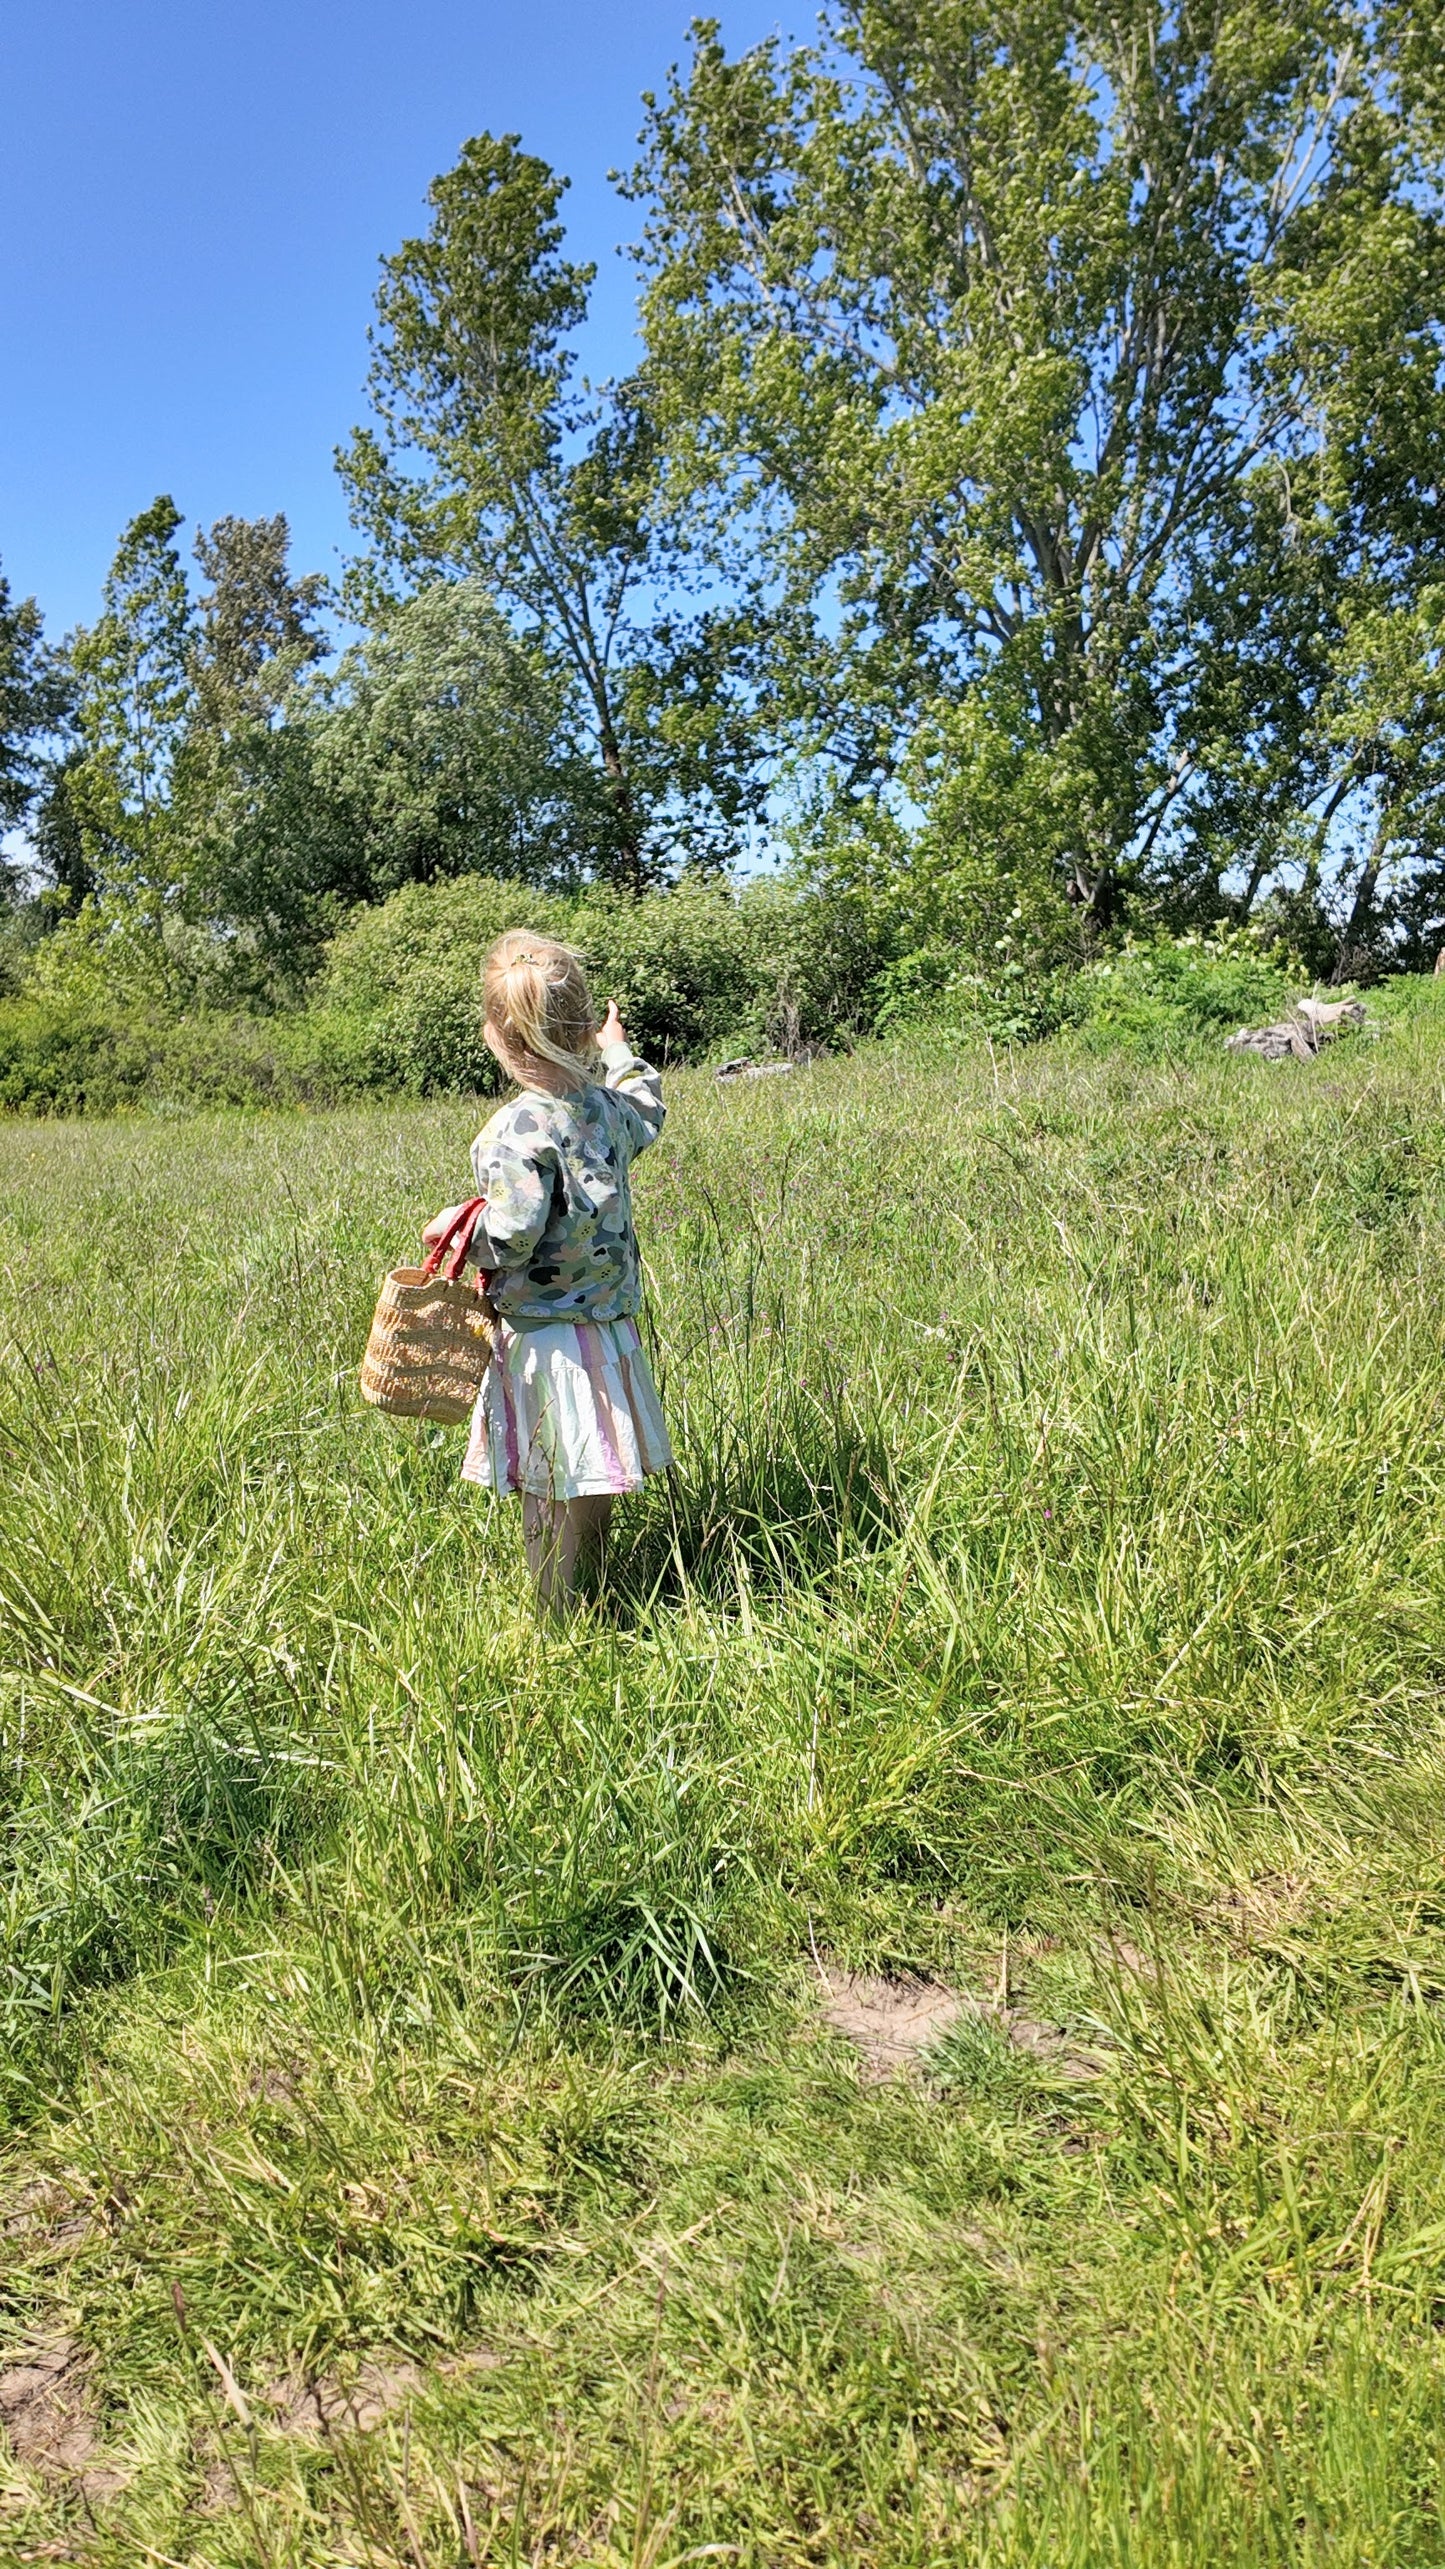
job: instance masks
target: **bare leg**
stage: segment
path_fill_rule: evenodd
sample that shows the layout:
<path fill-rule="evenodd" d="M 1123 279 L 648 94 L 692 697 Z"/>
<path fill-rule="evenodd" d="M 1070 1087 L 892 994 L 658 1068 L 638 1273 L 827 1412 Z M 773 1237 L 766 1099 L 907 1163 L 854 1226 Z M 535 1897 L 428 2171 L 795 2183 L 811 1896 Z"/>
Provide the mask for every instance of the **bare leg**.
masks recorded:
<path fill-rule="evenodd" d="M 576 1603 L 579 1568 L 591 1569 L 601 1564 L 614 1503 L 607 1494 L 555 1502 L 523 1494 L 523 1534 L 528 1561 L 542 1612 L 563 1621 Z"/>

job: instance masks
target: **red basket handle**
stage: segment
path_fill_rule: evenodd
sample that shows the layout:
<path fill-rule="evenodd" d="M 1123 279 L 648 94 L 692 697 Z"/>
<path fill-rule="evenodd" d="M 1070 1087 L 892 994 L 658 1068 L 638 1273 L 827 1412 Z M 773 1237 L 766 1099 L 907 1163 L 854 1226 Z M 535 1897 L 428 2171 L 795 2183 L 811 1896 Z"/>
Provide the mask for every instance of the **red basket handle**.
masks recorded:
<path fill-rule="evenodd" d="M 424 1278 L 430 1279 L 435 1276 L 451 1243 L 456 1243 L 450 1262 L 446 1266 L 445 1273 L 448 1281 L 457 1281 L 461 1277 L 476 1220 L 485 1205 L 486 1197 L 478 1196 L 458 1209 L 453 1220 L 430 1250 L 422 1270 Z"/>

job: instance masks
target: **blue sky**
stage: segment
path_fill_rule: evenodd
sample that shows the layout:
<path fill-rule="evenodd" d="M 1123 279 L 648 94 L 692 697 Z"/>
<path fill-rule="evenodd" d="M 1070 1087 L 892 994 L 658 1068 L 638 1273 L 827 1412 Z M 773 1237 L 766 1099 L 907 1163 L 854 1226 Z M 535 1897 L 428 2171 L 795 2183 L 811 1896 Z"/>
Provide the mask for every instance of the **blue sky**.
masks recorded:
<path fill-rule="evenodd" d="M 605 178 L 632 158 L 641 97 L 686 50 L 687 0 L 212 0 L 14 0 L 0 38 L 0 319 L 0 561 L 16 593 L 37 595 L 53 635 L 91 616 L 120 526 L 160 490 L 170 491 L 193 529 L 222 514 L 288 512 L 297 567 L 334 570 L 348 534 L 331 451 L 364 412 L 365 333 L 380 254 L 424 223 L 424 189 L 473 131 L 514 131 L 574 181 L 566 203 L 571 249 L 602 267 L 586 359 L 597 374 L 627 363 L 633 310 L 629 271 L 612 253 L 634 221 Z M 751 42 L 778 24 L 776 0 L 718 9 L 732 45 Z"/>

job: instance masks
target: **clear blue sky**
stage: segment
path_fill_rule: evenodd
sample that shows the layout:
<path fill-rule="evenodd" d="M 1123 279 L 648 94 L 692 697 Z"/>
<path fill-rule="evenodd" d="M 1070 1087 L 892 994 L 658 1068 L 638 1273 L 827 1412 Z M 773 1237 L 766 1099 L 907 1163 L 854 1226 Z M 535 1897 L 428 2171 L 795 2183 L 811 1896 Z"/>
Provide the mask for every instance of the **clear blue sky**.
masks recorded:
<path fill-rule="evenodd" d="M 472 132 L 513 130 L 574 181 L 565 203 L 573 253 L 598 260 L 601 272 L 586 358 L 594 374 L 628 362 L 633 287 L 614 246 L 628 238 L 634 215 L 606 185 L 606 170 L 631 161 L 641 98 L 685 52 L 688 0 L 278 0 L 12 0 L 0 38 L 0 561 L 16 593 L 37 595 L 53 635 L 90 616 L 121 524 L 166 489 L 194 528 L 222 514 L 288 513 L 297 567 L 334 570 L 348 535 L 331 453 L 364 411 L 365 335 L 379 256 L 424 223 L 424 190 Z M 777 0 L 740 0 L 719 10 L 733 45 L 754 41 L 777 23 Z"/>

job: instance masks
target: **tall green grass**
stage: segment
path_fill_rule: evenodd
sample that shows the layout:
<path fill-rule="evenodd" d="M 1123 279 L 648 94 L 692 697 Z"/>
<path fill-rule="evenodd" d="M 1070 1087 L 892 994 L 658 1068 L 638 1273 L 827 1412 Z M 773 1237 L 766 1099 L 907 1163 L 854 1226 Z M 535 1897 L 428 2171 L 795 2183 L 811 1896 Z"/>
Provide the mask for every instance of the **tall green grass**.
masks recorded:
<path fill-rule="evenodd" d="M 1442 1562 L 1445 1012 L 1411 988 L 1385 1037 L 1300 1066 L 878 1051 L 738 1090 L 686 1074 L 638 1187 L 655 1357 L 681 1460 L 626 1516 L 608 1597 L 562 1638 L 536 1628 L 513 1515 L 459 1488 L 455 1434 L 399 1429 L 359 1409 L 353 1375 L 378 1276 L 465 1172 L 465 1101 L 291 1118 L 0 1128 L 0 1655 L 6 1850 L 2 1968 L 6 2339 L 69 2336 L 110 2485 L 18 2455 L 0 2478 L 0 2554 L 195 2563 L 641 2562 L 1390 2563 L 1441 2561 L 1445 1887 Z M 819 2015 L 819 1964 L 932 1972 L 1060 2032 L 1052 2053 L 966 2023 L 916 2075 L 872 2082 Z M 284 2384 L 410 2364 L 407 2396 L 365 2433 L 288 2431 Z"/>

